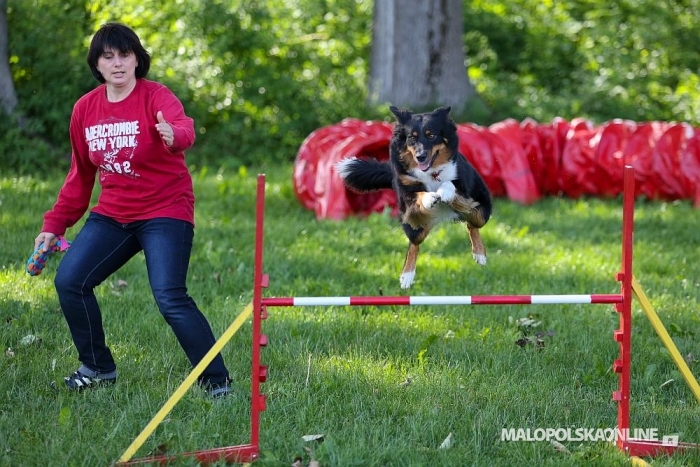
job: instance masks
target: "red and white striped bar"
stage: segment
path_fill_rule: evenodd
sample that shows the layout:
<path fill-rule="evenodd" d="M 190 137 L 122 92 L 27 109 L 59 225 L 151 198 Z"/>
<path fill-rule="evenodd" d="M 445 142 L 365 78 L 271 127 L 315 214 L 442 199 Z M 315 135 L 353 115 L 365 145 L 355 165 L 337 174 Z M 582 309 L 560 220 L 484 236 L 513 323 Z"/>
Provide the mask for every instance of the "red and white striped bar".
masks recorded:
<path fill-rule="evenodd" d="M 520 304 L 524 305 L 545 304 L 609 304 L 622 303 L 624 297 L 620 294 L 595 294 L 575 295 L 504 295 L 482 296 L 368 296 L 346 297 L 290 297 L 262 298 L 262 305 L 272 307 L 321 306 L 362 306 L 409 305 L 509 305 Z"/>

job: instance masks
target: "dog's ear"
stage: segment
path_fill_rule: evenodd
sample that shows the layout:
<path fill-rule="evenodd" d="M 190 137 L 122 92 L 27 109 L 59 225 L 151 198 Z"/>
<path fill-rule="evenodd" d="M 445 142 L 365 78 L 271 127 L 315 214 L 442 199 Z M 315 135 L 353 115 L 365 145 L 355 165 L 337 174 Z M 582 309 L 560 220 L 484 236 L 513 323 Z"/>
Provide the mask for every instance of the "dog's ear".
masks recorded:
<path fill-rule="evenodd" d="M 398 109 L 398 108 L 394 106 L 390 106 L 390 109 L 392 113 L 396 116 L 398 122 L 402 124 L 403 124 L 409 121 L 412 117 L 412 112 L 408 110 L 402 109 Z"/>
<path fill-rule="evenodd" d="M 451 109 L 451 107 L 447 106 L 449 107 L 440 107 L 434 110 L 433 113 L 434 114 L 438 116 L 445 117 L 449 116 Z"/>

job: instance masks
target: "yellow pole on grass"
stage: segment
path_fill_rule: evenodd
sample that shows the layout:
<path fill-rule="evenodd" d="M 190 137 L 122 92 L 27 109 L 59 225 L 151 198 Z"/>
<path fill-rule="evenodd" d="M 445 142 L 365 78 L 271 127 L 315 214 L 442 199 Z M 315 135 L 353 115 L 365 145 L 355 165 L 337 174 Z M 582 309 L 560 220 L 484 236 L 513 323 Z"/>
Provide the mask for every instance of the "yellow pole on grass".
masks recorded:
<path fill-rule="evenodd" d="M 186 391 L 190 388 L 208 365 L 215 357 L 238 330 L 251 314 L 253 309 L 253 302 L 251 301 L 222 335 L 208 352 L 196 366 L 154 417 L 121 456 L 118 463 L 128 462 L 151 434 L 184 395 Z"/>
<path fill-rule="evenodd" d="M 700 402 L 700 386 L 676 346 L 648 299 L 637 280 L 633 276 L 632 281 L 632 290 L 647 316 L 657 334 L 662 341 L 684 378 L 694 395 L 697 401 Z"/>
<path fill-rule="evenodd" d="M 634 456 L 636 457 L 631 457 L 631 465 L 634 467 L 651 467 L 651 464 L 647 463 L 644 459 Z"/>

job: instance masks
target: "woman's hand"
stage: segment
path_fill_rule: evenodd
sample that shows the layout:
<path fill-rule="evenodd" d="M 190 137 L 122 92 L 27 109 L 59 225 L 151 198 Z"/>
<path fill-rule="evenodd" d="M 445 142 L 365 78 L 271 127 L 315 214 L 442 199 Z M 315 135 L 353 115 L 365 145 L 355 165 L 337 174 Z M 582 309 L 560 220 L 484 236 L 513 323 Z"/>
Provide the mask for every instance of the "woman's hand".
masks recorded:
<path fill-rule="evenodd" d="M 57 236 L 53 233 L 47 232 L 41 232 L 35 239 L 34 249 L 36 250 L 43 242 L 44 245 L 41 251 L 47 251 L 51 241 Z"/>
<path fill-rule="evenodd" d="M 173 145 L 174 139 L 174 132 L 170 124 L 165 120 L 163 116 L 162 111 L 158 111 L 156 116 L 158 121 L 156 128 L 165 144 L 169 147 Z"/>

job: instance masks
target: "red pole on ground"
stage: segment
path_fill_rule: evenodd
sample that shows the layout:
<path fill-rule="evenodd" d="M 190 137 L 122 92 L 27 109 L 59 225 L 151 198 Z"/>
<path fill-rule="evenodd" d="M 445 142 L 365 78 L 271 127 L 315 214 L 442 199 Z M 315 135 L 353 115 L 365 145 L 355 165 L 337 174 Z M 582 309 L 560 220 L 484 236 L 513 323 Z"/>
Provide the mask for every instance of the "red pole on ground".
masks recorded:
<path fill-rule="evenodd" d="M 620 315 L 620 328 L 614 332 L 614 339 L 619 343 L 620 357 L 613 363 L 613 370 L 619 374 L 619 389 L 613 393 L 613 398 L 618 404 L 618 432 L 626 435 L 618 439 L 617 444 L 620 449 L 626 450 L 626 439 L 629 435 L 630 419 L 630 392 L 631 370 L 631 306 L 633 297 L 632 292 L 632 280 L 633 276 L 632 267 L 635 191 L 634 169 L 630 166 L 625 166 L 624 171 L 623 190 L 623 216 L 621 270 L 617 275 L 617 280 L 621 282 L 621 293 L 623 301 L 615 306 Z"/>
<path fill-rule="evenodd" d="M 264 215 L 265 203 L 265 174 L 259 174 L 257 180 L 256 213 L 256 223 L 255 238 L 253 300 L 252 353 L 251 400 L 251 444 L 258 455 L 259 449 L 260 413 L 265 409 L 266 401 L 264 395 L 260 393 L 260 383 L 266 381 L 267 367 L 260 364 L 260 347 L 267 344 L 267 337 L 261 334 L 261 321 L 266 314 L 262 304 L 262 288 L 267 286 L 267 276 L 263 274 Z"/>

